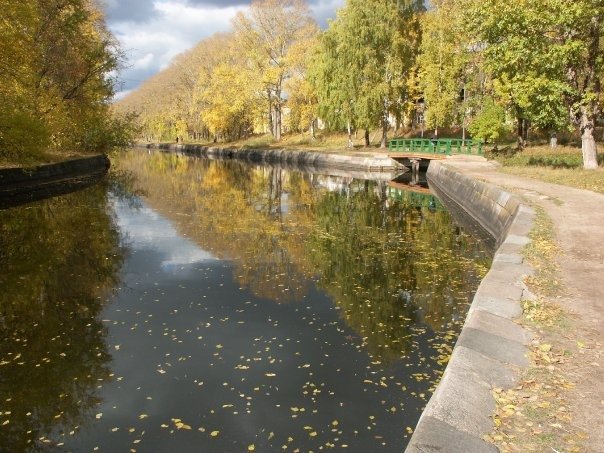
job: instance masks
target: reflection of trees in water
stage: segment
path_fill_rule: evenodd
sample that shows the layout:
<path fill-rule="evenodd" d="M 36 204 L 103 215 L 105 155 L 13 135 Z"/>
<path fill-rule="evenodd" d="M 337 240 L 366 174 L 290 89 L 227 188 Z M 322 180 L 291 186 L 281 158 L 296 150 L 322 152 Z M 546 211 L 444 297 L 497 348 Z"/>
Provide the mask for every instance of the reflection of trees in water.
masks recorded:
<path fill-rule="evenodd" d="M 116 283 L 123 258 L 118 232 L 112 218 L 108 213 L 106 187 L 101 185 L 84 191 L 22 207 L 0 212 L 0 370 L 0 426 L 0 442 L 0 451 L 19 451 L 43 449 L 50 446 L 46 438 L 83 424 L 98 401 L 94 391 L 109 377 L 108 363 L 110 358 L 105 341 L 106 330 L 99 318 L 106 292 Z"/>
<path fill-rule="evenodd" d="M 386 183 L 336 178 L 287 171 L 268 167 L 256 168 L 237 161 L 208 161 L 157 152 L 151 156 L 135 152 L 123 155 L 120 166 L 135 173 L 142 187 L 148 192 L 150 205 L 172 220 L 180 231 L 219 257 L 233 260 L 238 281 L 259 296 L 278 301 L 300 300 L 305 294 L 310 276 L 320 276 L 320 285 L 337 303 L 350 326 L 363 337 L 372 353 L 386 360 L 399 357 L 408 350 L 418 322 L 427 324 L 432 330 L 445 336 L 451 327 L 450 319 L 463 319 L 468 302 L 478 283 L 481 269 L 486 264 L 481 246 L 453 226 L 448 213 L 421 208 L 388 198 Z"/>
<path fill-rule="evenodd" d="M 451 326 L 450 320 L 463 320 L 470 299 L 482 275 L 476 260 L 481 251 L 469 252 L 475 241 L 454 227 L 447 213 L 386 201 L 379 183 L 372 189 L 361 181 L 351 197 L 336 193 L 325 194 L 316 205 L 317 225 L 310 237 L 310 246 L 316 252 L 311 255 L 314 263 L 321 273 L 321 285 L 342 309 L 348 324 L 364 338 L 371 352 L 384 360 L 399 358 L 404 355 L 413 341 L 418 323 L 425 323 L 438 335 L 446 336 Z"/>
<path fill-rule="evenodd" d="M 212 252 L 217 257 L 232 260 L 235 266 L 234 274 L 241 286 L 247 287 L 257 296 L 279 301 L 299 300 L 307 291 L 308 281 L 307 274 L 299 259 L 291 254 L 302 253 L 303 232 L 283 210 L 285 193 L 289 191 L 289 177 L 285 171 L 268 168 L 254 168 L 240 162 L 198 160 L 172 154 L 155 153 L 150 156 L 143 153 L 132 152 L 123 156 L 119 163 L 120 168 L 135 173 L 141 188 L 148 192 L 147 202 L 156 210 L 170 219 L 181 233 L 192 239 L 204 249 Z"/>

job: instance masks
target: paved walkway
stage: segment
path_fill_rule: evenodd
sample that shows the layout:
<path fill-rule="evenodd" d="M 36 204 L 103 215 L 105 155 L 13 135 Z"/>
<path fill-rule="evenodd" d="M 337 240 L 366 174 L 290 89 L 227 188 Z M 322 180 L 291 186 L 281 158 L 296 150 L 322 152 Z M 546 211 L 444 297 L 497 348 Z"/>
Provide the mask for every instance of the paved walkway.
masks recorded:
<path fill-rule="evenodd" d="M 472 177 L 497 185 L 517 194 L 530 203 L 542 206 L 553 222 L 557 241 L 563 252 L 560 257 L 561 279 L 567 292 L 557 301 L 567 312 L 572 314 L 571 321 L 572 336 L 586 345 L 572 361 L 572 367 L 569 371 L 577 385 L 568 395 L 575 426 L 590 434 L 586 446 L 592 451 L 601 452 L 604 445 L 604 376 L 602 346 L 604 342 L 604 195 L 587 191 L 497 172 L 497 164 L 480 159 L 460 157 L 447 160 L 447 164 Z"/>

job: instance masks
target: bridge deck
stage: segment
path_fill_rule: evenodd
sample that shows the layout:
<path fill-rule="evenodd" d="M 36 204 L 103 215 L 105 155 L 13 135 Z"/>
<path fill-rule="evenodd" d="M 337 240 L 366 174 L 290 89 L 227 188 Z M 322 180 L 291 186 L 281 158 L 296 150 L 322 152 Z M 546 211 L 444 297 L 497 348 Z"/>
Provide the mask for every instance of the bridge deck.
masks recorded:
<path fill-rule="evenodd" d="M 441 154 L 416 153 L 408 152 L 398 152 L 395 154 L 388 154 L 388 157 L 395 160 L 402 159 L 414 159 L 435 160 L 442 160 L 447 158 L 447 155 Z"/>

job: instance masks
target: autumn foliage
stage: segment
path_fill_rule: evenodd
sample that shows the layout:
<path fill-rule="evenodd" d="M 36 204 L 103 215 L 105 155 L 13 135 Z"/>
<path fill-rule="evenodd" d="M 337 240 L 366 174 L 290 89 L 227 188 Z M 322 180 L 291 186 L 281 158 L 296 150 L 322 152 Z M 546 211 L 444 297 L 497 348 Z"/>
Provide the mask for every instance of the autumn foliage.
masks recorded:
<path fill-rule="evenodd" d="M 124 122 L 110 115 L 110 101 L 113 95 L 114 79 L 110 76 L 119 66 L 120 57 L 115 40 L 106 28 L 103 14 L 92 0 L 0 0 L 0 115 L 0 159 L 18 162 L 38 159 L 44 151 L 104 152 L 114 144 L 124 140 L 127 129 Z"/>
<path fill-rule="evenodd" d="M 430 133 L 437 136 L 442 129 L 460 129 L 463 135 L 494 142 L 517 132 L 519 148 L 525 145 L 529 130 L 542 134 L 569 132 L 582 140 L 584 167 L 597 167 L 595 129 L 602 110 L 603 48 L 604 12 L 601 2 L 595 0 L 520 2 L 464 0 L 433 0 L 428 6 L 421 0 L 375 1 L 347 0 L 325 31 L 319 31 L 304 0 L 255 0 L 247 12 L 234 17 L 232 31 L 203 40 L 196 47 L 177 58 L 169 68 L 152 78 L 118 104 L 120 111 L 137 111 L 147 141 L 183 140 L 227 141 L 239 139 L 258 133 L 269 133 L 279 142 L 283 131 L 308 131 L 313 138 L 319 125 L 331 130 L 364 131 L 368 146 L 370 130 L 381 129 L 381 146 L 386 146 L 389 131 L 432 129 Z"/>

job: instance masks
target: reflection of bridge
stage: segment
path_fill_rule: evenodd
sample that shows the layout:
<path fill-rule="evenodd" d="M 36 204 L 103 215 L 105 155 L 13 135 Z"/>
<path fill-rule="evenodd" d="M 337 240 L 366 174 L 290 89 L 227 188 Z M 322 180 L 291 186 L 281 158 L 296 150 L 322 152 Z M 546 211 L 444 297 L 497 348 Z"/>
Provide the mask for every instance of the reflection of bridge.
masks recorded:
<path fill-rule="evenodd" d="M 430 189 L 419 185 L 413 186 L 392 181 L 393 182 L 388 183 L 387 192 L 387 196 L 402 203 L 409 204 L 414 207 L 426 207 L 433 210 L 445 210 L 445 209 L 440 200 L 432 193 Z"/>

